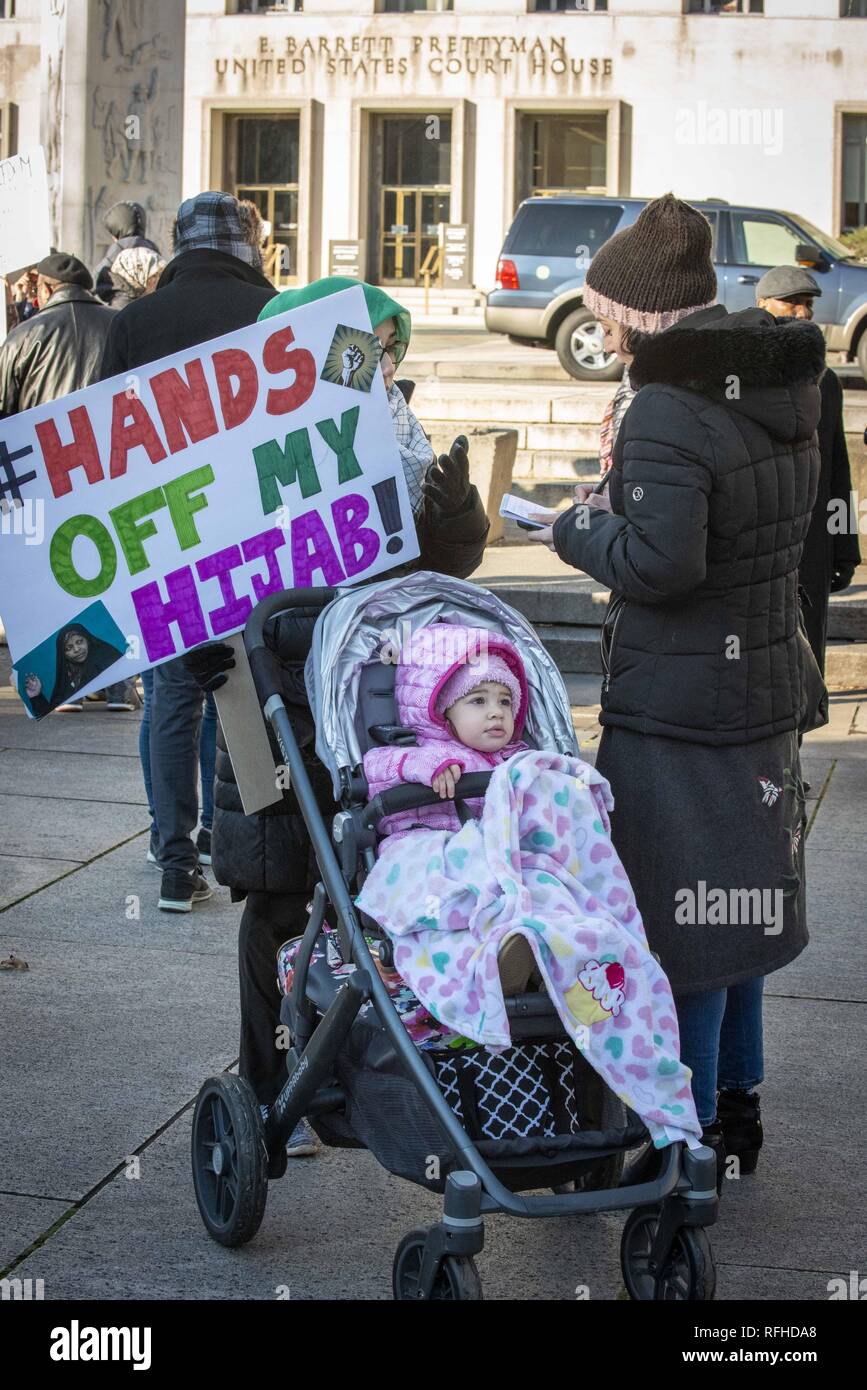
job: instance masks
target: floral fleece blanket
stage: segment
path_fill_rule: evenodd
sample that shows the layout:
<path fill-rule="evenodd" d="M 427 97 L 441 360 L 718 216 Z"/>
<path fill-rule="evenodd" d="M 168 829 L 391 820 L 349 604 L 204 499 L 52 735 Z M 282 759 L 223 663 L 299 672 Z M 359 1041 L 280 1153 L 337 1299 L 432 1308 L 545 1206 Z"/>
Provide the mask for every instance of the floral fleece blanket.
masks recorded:
<path fill-rule="evenodd" d="M 470 820 L 458 831 L 420 829 L 392 843 L 387 841 L 357 900 L 358 906 L 381 924 L 394 941 L 395 968 L 436 1020 L 496 1051 L 512 1042 L 497 966 L 497 951 L 508 936 L 518 932 L 529 941 L 545 986 L 571 1039 L 609 1086 L 645 1122 L 657 1148 L 682 1139 L 695 1148 L 701 1132 L 690 1089 L 690 1070 L 680 1062 L 676 1011 L 666 975 L 651 954 L 630 884 L 611 842 L 608 812 L 614 806 L 608 782 L 587 763 L 566 755 L 531 751 L 518 753 L 493 772 L 480 820 Z"/>

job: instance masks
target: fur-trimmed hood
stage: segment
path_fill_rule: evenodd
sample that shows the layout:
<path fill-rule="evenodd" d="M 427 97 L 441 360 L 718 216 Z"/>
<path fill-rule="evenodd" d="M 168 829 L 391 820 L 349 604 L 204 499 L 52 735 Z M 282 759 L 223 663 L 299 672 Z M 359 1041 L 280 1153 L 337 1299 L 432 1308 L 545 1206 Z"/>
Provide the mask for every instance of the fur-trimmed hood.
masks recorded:
<path fill-rule="evenodd" d="M 807 321 L 775 317 L 757 307 L 729 314 L 722 304 L 698 311 L 641 345 L 629 369 L 632 386 L 667 385 L 694 391 L 761 422 L 773 434 L 783 439 L 809 438 L 819 421 L 820 400 L 817 383 L 825 367 L 825 342 L 820 328 Z"/>

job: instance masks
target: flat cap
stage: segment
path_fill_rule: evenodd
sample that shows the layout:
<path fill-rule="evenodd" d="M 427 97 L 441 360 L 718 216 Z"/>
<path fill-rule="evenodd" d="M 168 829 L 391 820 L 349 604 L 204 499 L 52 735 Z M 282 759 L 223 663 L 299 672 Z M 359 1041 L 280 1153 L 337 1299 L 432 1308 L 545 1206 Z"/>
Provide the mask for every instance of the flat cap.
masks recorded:
<path fill-rule="evenodd" d="M 808 295 L 821 298 L 821 289 L 812 275 L 805 269 L 799 266 L 784 265 L 772 268 L 760 278 L 756 287 L 756 299 L 769 298 L 786 299 L 796 295 Z"/>
<path fill-rule="evenodd" d="M 61 283 L 74 284 L 89 290 L 93 288 L 93 280 L 89 270 L 81 260 L 71 254 L 60 252 L 54 252 L 43 258 L 36 266 L 37 273 Z"/>

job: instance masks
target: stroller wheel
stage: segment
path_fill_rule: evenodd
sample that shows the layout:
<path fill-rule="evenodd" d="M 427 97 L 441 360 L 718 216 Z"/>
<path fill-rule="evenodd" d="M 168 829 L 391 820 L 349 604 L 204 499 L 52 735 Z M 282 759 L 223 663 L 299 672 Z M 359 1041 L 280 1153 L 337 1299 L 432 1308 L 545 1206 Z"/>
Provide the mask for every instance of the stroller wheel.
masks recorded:
<path fill-rule="evenodd" d="M 206 1081 L 199 1092 L 193 1117 L 191 1151 L 194 1187 L 199 1210 L 208 1233 L 218 1243 L 231 1247 L 241 1246 L 256 1234 L 264 1214 L 268 1187 L 267 1158 L 258 1106 L 249 1084 L 234 1074 L 226 1073 Z"/>
<path fill-rule="evenodd" d="M 714 1298 L 716 1277 L 711 1247 L 705 1230 L 700 1227 L 680 1227 L 676 1232 L 670 1249 L 660 1269 L 654 1273 L 649 1268 L 650 1254 L 659 1219 L 659 1207 L 643 1207 L 633 1211 L 626 1222 L 621 1241 L 621 1267 L 627 1291 L 631 1299 L 639 1301 L 709 1301 Z"/>
<path fill-rule="evenodd" d="M 441 1261 L 430 1297 L 434 1300 L 461 1301 L 481 1301 L 483 1297 L 481 1282 L 475 1262 L 471 1256 L 444 1256 Z M 395 1256 L 393 1268 L 393 1293 L 395 1300 L 418 1300 L 423 1296 L 420 1289 L 420 1276 L 427 1234 L 427 1229 L 422 1227 L 411 1230 L 400 1243 Z"/>

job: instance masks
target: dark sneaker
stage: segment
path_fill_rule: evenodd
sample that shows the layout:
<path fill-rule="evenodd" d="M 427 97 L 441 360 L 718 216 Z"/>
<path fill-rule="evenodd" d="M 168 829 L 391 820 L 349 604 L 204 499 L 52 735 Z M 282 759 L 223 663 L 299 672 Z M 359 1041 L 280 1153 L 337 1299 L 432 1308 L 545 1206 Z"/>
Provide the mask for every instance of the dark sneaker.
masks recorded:
<path fill-rule="evenodd" d="M 194 903 L 210 898 L 213 891 L 198 870 L 191 873 L 176 869 L 164 869 L 162 877 L 161 891 L 158 904 L 159 908 L 167 911 L 190 912 Z"/>
<path fill-rule="evenodd" d="M 155 830 L 150 831 L 149 843 L 146 857 L 148 863 L 159 866 L 159 833 Z"/>
<path fill-rule="evenodd" d="M 313 1156 L 319 1152 L 320 1146 L 317 1138 L 304 1120 L 302 1119 L 295 1128 L 286 1143 L 286 1152 L 288 1157 Z"/>
<path fill-rule="evenodd" d="M 196 840 L 196 846 L 200 863 L 207 865 L 212 864 L 211 851 L 211 832 L 209 829 L 201 828 L 198 833 Z"/>

